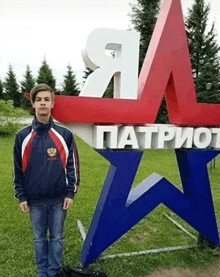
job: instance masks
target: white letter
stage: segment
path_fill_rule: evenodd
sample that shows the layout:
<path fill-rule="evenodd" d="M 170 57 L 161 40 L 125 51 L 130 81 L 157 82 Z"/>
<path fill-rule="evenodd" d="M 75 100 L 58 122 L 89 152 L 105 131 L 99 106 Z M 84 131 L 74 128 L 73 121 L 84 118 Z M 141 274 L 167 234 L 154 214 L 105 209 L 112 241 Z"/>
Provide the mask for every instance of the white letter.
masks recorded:
<path fill-rule="evenodd" d="M 193 134 L 193 128 L 185 128 L 177 127 L 176 131 L 175 144 L 174 148 L 179 148 L 183 147 L 188 148 L 192 148 Z"/>
<path fill-rule="evenodd" d="M 152 141 L 153 133 L 158 133 L 158 126 L 146 127 L 142 126 L 134 128 L 136 129 L 134 130 L 139 133 L 137 134 L 138 140 L 138 142 L 140 147 L 146 149 L 151 149 L 154 144 L 155 144 L 155 141 L 157 141 L 157 138 L 154 137 L 154 138 Z M 153 145 L 152 144 L 153 141 Z"/>
<path fill-rule="evenodd" d="M 170 127 L 163 126 L 159 127 L 159 129 L 158 144 L 158 148 L 169 148 L 167 144 L 170 141 L 174 138 L 176 127 Z"/>
<path fill-rule="evenodd" d="M 198 148 L 205 148 L 209 146 L 211 142 L 212 137 L 211 132 L 208 128 L 196 128 L 194 132 L 194 145 Z"/>
<path fill-rule="evenodd" d="M 123 126 L 119 131 L 119 139 L 118 148 L 122 148 L 122 150 L 125 146 L 126 145 L 130 145 L 133 147 L 131 148 L 137 149 L 139 148 L 135 132 L 133 126 Z"/>
<path fill-rule="evenodd" d="M 136 32 L 114 30 L 108 29 L 96 29 L 88 36 L 86 48 L 82 53 L 84 62 L 85 62 L 86 66 L 95 71 L 89 75 L 79 96 L 102 97 L 112 77 L 115 75 L 115 79 L 114 98 L 129 99 L 137 99 L 138 81 L 138 71 L 139 49 L 139 42 L 140 34 Z M 115 56 L 114 58 L 107 55 L 105 51 L 106 49 L 115 51 Z"/>
<path fill-rule="evenodd" d="M 211 144 L 209 145 L 212 147 L 216 148 L 220 148 L 220 128 L 212 128 L 210 129 L 213 135 Z"/>
<path fill-rule="evenodd" d="M 103 149 L 104 147 L 104 133 L 106 133 L 106 146 L 109 148 L 113 148 L 113 149 L 117 148 L 117 140 L 118 130 L 118 126 L 94 126 L 93 144 L 95 148 L 99 149 Z"/>

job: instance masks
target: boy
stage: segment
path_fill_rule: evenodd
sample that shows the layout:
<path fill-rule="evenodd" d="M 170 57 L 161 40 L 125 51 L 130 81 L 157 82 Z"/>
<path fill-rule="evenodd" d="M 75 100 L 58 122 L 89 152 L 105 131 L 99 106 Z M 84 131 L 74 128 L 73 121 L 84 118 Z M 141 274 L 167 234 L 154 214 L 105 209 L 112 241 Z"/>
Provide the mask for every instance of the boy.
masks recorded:
<path fill-rule="evenodd" d="M 36 262 L 39 272 L 38 277 L 55 277 L 61 270 L 61 260 L 63 244 L 63 235 L 66 212 L 72 205 L 74 196 L 78 190 L 79 184 L 79 163 L 76 145 L 72 134 L 69 130 L 54 123 L 51 117 L 51 110 L 54 105 L 54 92 L 47 84 L 39 84 L 32 89 L 30 95 L 33 108 L 35 108 L 35 117 L 31 126 L 26 127 L 17 134 L 14 149 L 14 185 L 16 193 L 15 196 L 19 199 L 22 212 L 29 212 L 32 226 L 35 238 L 35 252 Z M 48 240 L 48 230 L 50 235 Z"/>

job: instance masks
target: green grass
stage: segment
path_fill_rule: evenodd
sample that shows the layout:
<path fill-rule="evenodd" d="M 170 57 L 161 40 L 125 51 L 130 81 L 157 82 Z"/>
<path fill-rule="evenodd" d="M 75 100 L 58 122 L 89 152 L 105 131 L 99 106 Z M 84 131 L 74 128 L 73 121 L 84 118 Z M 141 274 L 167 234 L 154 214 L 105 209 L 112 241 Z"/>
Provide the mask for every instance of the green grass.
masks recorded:
<path fill-rule="evenodd" d="M 28 277 L 37 275 L 37 269 L 35 265 L 33 242 L 33 236 L 30 224 L 29 215 L 21 213 L 18 201 L 14 198 L 13 181 L 13 154 L 14 136 L 0 138 L 0 191 L 1 195 L 0 200 L 0 277 Z M 80 191 L 74 202 L 74 206 L 68 213 L 65 229 L 63 265 L 80 266 L 79 262 L 80 252 L 83 246 L 83 242 L 76 223 L 77 219 L 81 220 L 85 228 L 88 228 L 99 196 L 102 188 L 109 165 L 107 161 L 81 140 L 76 138 L 80 156 L 81 174 L 81 186 Z M 197 236 L 197 232 L 179 218 L 172 211 L 161 205 L 145 218 L 105 252 L 102 256 L 123 253 L 174 246 L 185 245 L 190 245 L 194 243 L 194 240 L 178 229 L 169 221 L 162 214 L 167 213 L 172 217 L 182 224 L 191 232 Z M 205 267 L 216 260 L 207 250 L 196 249 L 176 251 L 168 253 L 122 258 L 118 258 L 110 260 L 97 260 L 94 264 L 95 267 L 103 269 L 109 277 L 117 277 L 146 276 L 157 268 L 162 266 L 166 268 L 176 266 L 201 267 Z M 138 173 L 135 179 L 134 186 L 138 184 L 152 173 L 155 172 L 164 176 L 181 190 L 181 186 L 175 154 L 173 150 L 147 150 L 144 154 Z M 220 172 L 220 159 L 216 158 L 216 169 L 210 172 L 210 177 L 218 222 L 220 219 L 220 192 L 219 188 Z"/>

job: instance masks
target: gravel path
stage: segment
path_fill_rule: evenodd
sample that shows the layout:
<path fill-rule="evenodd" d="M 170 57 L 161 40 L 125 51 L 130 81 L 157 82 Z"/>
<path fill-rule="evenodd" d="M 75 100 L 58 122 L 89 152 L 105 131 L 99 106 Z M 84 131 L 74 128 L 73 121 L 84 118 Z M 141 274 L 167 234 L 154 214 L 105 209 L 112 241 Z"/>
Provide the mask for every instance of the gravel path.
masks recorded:
<path fill-rule="evenodd" d="M 220 277 L 220 258 L 216 258 L 215 262 L 213 263 L 208 267 L 204 269 L 205 268 L 196 268 L 190 267 L 185 268 L 183 267 L 179 267 L 168 269 L 160 268 L 158 269 L 153 273 L 147 276 L 142 276 L 145 277 Z"/>

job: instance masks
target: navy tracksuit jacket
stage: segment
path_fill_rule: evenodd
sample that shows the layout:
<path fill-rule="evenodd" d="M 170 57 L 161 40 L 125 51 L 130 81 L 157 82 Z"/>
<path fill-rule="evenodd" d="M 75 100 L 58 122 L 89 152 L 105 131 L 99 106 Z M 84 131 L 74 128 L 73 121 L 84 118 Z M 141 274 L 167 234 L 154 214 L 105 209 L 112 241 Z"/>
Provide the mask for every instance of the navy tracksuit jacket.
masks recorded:
<path fill-rule="evenodd" d="M 77 148 L 72 133 L 66 128 L 55 124 L 51 117 L 48 124 L 39 123 L 35 117 L 31 125 L 21 130 L 16 137 L 14 149 L 14 185 L 16 193 L 15 196 L 21 202 L 28 201 L 29 205 L 37 204 L 38 205 L 42 205 L 57 204 L 63 202 L 64 197 L 73 198 L 76 191 L 76 186 L 79 185 L 79 164 Z"/>

